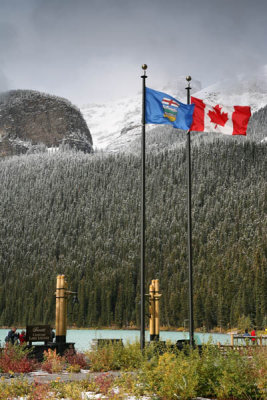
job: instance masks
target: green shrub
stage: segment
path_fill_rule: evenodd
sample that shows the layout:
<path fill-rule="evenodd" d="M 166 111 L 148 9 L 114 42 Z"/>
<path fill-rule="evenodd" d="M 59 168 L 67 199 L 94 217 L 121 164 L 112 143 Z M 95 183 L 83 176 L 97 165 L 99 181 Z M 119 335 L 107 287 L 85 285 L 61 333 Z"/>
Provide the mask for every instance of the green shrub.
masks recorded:
<path fill-rule="evenodd" d="M 154 363 L 148 360 L 144 363 L 140 377 L 142 385 L 148 393 L 154 393 L 161 398 L 173 400 L 175 398 L 186 399 L 190 399 L 196 396 L 198 384 L 197 364 L 194 360 L 196 356 L 193 351 L 188 357 L 182 352 L 176 353 L 168 352 L 159 356 L 158 360 Z"/>
<path fill-rule="evenodd" d="M 167 352 L 157 357 L 156 356 L 143 362 L 141 373 L 138 374 L 137 384 L 133 390 L 139 389 L 139 393 L 155 394 L 161 398 L 166 400 L 175 398 L 184 399 L 190 399 L 198 396 L 202 397 L 215 398 L 219 400 L 257 400 L 266 398 L 267 378 L 266 372 L 267 368 L 266 353 L 262 350 L 251 355 L 247 353 L 241 354 L 235 351 L 229 351 L 226 355 L 222 354 L 218 348 L 209 345 L 203 347 L 200 355 L 197 350 L 191 350 L 187 348 L 182 351 L 175 351 Z"/>
<path fill-rule="evenodd" d="M 86 353 L 90 360 L 90 369 L 93 371 L 101 371 L 103 372 L 116 369 L 115 370 L 119 369 L 119 366 L 115 364 L 114 359 L 114 350 L 113 346 L 109 345 L 106 345 L 92 350 Z"/>
<path fill-rule="evenodd" d="M 255 375 L 254 375 L 251 362 L 247 355 L 242 355 L 235 351 L 229 351 L 226 357 L 219 357 L 219 369 L 218 380 L 214 388 L 214 392 L 217 398 L 223 400 L 227 398 L 244 400 L 245 399 L 256 399 L 260 398 L 260 393 L 256 385 Z"/>
<path fill-rule="evenodd" d="M 140 349 L 140 343 L 138 342 L 130 344 L 128 341 L 125 346 L 119 346 L 118 351 L 117 351 L 115 347 L 114 357 L 116 364 L 119 365 L 121 370 L 129 371 L 134 370 L 141 367 L 141 366 L 143 359 L 143 355 Z"/>
<path fill-rule="evenodd" d="M 222 364 L 225 359 L 220 351 L 218 347 L 207 345 L 202 347 L 202 353 L 198 360 L 197 371 L 199 379 L 198 382 L 198 396 L 210 397 L 214 396 L 215 389 L 219 384 L 219 378 L 222 373 Z"/>
<path fill-rule="evenodd" d="M 31 386 L 26 379 L 22 378 L 15 378 L 10 382 L 2 380 L 0 382 L 0 399 L 2 400 L 6 400 L 19 397 L 28 395 L 31 389 Z"/>
<path fill-rule="evenodd" d="M 110 343 L 96 348 L 86 352 L 86 354 L 90 360 L 90 369 L 94 371 L 100 371 L 105 372 L 111 370 L 133 370 L 137 368 L 140 368 L 143 360 L 143 356 L 140 348 L 140 344 L 136 343 L 132 344 L 128 343 L 124 346 L 119 343 L 114 344 Z"/>
<path fill-rule="evenodd" d="M 83 388 L 81 382 L 68 382 L 52 381 L 50 384 L 50 391 L 54 394 L 52 398 L 56 400 L 62 398 L 74 400 L 81 400 L 84 398 L 82 394 L 83 390 Z M 45 397 L 44 400 L 46 399 Z"/>
<path fill-rule="evenodd" d="M 251 362 L 253 370 L 253 375 L 255 376 L 255 380 L 257 387 L 264 398 L 264 394 L 267 398 L 267 347 L 263 347 L 255 350 L 254 349 L 252 360 Z"/>

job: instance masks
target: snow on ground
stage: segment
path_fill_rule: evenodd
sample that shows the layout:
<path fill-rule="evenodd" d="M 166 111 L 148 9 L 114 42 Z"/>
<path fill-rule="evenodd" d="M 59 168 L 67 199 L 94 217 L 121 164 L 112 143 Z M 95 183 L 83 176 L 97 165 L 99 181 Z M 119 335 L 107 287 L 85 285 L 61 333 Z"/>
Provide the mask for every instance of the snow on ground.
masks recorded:
<path fill-rule="evenodd" d="M 93 104 L 83 107 L 81 111 L 89 127 L 93 140 L 94 149 L 105 149 L 113 145 L 115 141 L 121 138 L 125 138 L 125 135 L 130 131 L 137 128 L 141 129 L 141 101 L 142 103 L 141 94 L 132 98 L 126 98 L 111 102 L 99 104 Z"/>

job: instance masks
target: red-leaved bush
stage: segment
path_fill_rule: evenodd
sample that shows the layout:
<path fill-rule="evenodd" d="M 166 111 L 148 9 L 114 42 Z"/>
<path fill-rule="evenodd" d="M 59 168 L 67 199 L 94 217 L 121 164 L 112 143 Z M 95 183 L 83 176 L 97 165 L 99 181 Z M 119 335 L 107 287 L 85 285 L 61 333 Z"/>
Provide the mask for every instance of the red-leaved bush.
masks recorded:
<path fill-rule="evenodd" d="M 72 349 L 70 349 L 65 351 L 64 356 L 66 360 L 69 365 L 78 365 L 82 368 L 84 368 L 88 365 L 87 364 L 84 354 L 77 352 L 76 352 Z"/>
<path fill-rule="evenodd" d="M 0 355 L 0 367 L 1 371 L 7 373 L 7 372 L 24 373 L 30 372 L 36 369 L 37 364 L 35 360 L 27 358 L 29 351 L 26 351 L 23 346 L 19 346 L 15 345 L 7 344 L 5 348 L 2 351 Z"/>
<path fill-rule="evenodd" d="M 95 382 L 96 386 L 98 392 L 104 394 L 108 394 L 108 393 L 112 387 L 112 386 L 114 382 L 114 377 L 112 376 L 108 373 L 103 373 L 95 378 Z"/>

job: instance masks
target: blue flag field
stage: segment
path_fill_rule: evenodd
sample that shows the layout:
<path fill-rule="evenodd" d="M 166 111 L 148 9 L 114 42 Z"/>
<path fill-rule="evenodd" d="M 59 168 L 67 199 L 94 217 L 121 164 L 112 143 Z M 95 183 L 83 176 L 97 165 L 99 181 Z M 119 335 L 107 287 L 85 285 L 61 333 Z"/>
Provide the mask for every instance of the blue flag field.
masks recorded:
<path fill-rule="evenodd" d="M 183 130 L 189 130 L 192 124 L 194 107 L 194 104 L 187 105 L 182 103 L 168 94 L 161 92 L 148 88 L 146 88 L 146 112 L 145 117 L 146 123 L 159 124 L 167 124 L 172 126 L 175 128 Z"/>

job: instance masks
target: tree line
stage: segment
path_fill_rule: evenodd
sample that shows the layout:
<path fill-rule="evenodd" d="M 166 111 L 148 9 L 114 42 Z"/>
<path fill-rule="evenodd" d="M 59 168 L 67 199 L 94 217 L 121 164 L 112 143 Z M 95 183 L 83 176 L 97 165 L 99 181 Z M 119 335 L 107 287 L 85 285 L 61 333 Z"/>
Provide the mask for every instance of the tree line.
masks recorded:
<path fill-rule="evenodd" d="M 65 274 L 72 290 L 78 292 L 79 305 L 69 302 L 69 323 L 82 327 L 121 326 L 139 325 L 140 289 L 140 157 L 132 154 L 103 155 L 66 152 L 51 154 L 34 154 L 6 159 L 0 163 L 0 325 L 47 323 L 54 324 L 56 274 Z M 194 287 L 194 310 L 195 326 L 210 329 L 216 326 L 226 327 L 235 326 L 241 317 L 247 317 L 258 327 L 266 326 L 267 290 L 267 149 L 265 144 L 251 141 L 223 140 L 214 139 L 192 147 L 192 208 Z M 185 326 L 188 316 L 187 206 L 186 167 L 186 151 L 182 145 L 175 148 L 147 154 L 146 197 L 146 281 L 147 291 L 151 279 L 159 278 L 162 297 L 160 301 L 162 326 Z"/>

